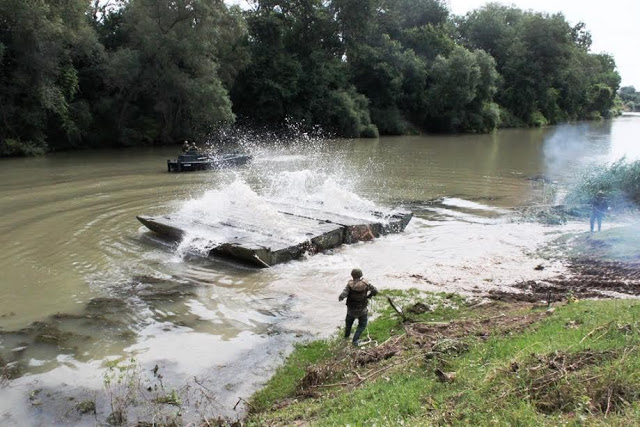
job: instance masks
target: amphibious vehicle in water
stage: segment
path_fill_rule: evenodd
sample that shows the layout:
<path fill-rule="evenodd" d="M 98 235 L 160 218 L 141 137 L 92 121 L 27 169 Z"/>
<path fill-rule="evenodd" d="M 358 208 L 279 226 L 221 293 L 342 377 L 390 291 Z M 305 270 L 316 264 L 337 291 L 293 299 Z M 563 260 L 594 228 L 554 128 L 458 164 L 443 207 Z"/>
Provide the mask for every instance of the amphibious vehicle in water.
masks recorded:
<path fill-rule="evenodd" d="M 137 216 L 138 220 L 150 230 L 169 240 L 180 240 L 188 234 L 212 241 L 203 246 L 210 248 L 208 256 L 225 256 L 260 267 L 266 267 L 300 258 L 305 254 L 311 254 L 335 248 L 341 245 L 370 240 L 386 234 L 403 232 L 412 217 L 412 212 L 398 211 L 385 213 L 377 212 L 369 212 L 364 216 L 333 213 L 307 206 L 298 206 L 281 203 L 271 203 L 269 208 L 271 212 L 270 217 L 277 219 L 270 226 L 260 221 L 259 215 L 232 209 L 227 220 L 211 223 L 199 219 L 189 219 L 171 215 L 165 216 Z M 210 236 L 221 236 L 216 239 Z"/>
<path fill-rule="evenodd" d="M 243 165 L 251 161 L 252 157 L 249 155 L 238 153 L 232 153 L 209 155 L 196 151 L 190 151 L 180 154 L 176 160 L 167 159 L 168 172 L 181 172 L 214 169 L 237 166 Z"/>

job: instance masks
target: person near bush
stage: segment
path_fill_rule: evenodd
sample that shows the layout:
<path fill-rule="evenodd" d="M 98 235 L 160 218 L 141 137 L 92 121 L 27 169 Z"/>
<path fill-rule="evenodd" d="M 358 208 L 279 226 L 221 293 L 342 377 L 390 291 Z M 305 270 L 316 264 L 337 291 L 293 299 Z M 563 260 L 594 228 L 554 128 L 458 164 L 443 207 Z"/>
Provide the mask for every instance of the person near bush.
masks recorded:
<path fill-rule="evenodd" d="M 356 319 L 358 320 L 358 325 L 352 340 L 354 346 L 358 346 L 360 337 L 367 325 L 368 319 L 368 299 L 374 296 L 378 293 L 377 289 L 363 278 L 363 274 L 360 269 L 356 268 L 351 271 L 352 279 L 348 281 L 346 286 L 339 297 L 339 302 L 346 298 L 347 312 L 345 321 L 346 325 L 344 337 L 348 339 L 350 335 L 353 324 Z"/>
<path fill-rule="evenodd" d="M 598 191 L 593 199 L 591 204 L 592 208 L 590 219 L 590 231 L 594 233 L 594 227 L 597 220 L 597 227 L 598 231 L 601 231 L 602 220 L 606 211 L 608 210 L 608 205 L 607 200 L 603 191 Z"/>

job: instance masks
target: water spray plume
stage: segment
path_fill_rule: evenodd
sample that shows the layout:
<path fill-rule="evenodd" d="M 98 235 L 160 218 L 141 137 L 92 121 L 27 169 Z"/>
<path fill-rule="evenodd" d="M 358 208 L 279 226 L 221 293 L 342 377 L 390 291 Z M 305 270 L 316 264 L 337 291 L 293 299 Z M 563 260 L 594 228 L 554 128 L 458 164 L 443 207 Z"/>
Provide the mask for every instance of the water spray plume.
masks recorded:
<path fill-rule="evenodd" d="M 314 133 L 304 132 L 290 124 L 290 132 L 282 139 L 271 133 L 261 134 L 236 128 L 221 129 L 209 142 L 209 146 L 221 146 L 219 141 L 224 140 L 226 145 L 240 148 L 253 156 L 253 162 L 243 169 L 224 171 L 212 175 L 211 187 L 202 194 L 184 202 L 175 215 L 187 225 L 187 232 L 178 248 L 178 257 L 193 252 L 205 257 L 216 242 L 232 241 L 232 227 L 255 232 L 257 223 L 260 232 L 279 238 L 304 241 L 307 237 L 295 235 L 301 231 L 288 229 L 279 210 L 284 206 L 293 213 L 298 209 L 314 209 L 366 220 L 380 219 L 374 213 L 386 214 L 392 211 L 357 194 L 358 183 L 367 178 L 367 172 L 351 168 L 344 160 L 347 156 L 333 145 L 327 150 L 327 141 L 321 137 L 321 132 Z"/>

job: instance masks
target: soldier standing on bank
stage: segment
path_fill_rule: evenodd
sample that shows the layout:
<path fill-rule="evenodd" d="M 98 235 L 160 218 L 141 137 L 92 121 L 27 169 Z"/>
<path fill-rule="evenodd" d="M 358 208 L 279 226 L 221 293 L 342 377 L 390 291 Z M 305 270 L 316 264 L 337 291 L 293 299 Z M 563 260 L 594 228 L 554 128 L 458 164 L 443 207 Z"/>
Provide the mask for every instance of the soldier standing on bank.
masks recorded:
<path fill-rule="evenodd" d="M 368 319 L 368 299 L 374 296 L 378 293 L 377 289 L 363 278 L 363 274 L 361 270 L 356 268 L 351 271 L 352 280 L 349 281 L 339 297 L 339 302 L 346 298 L 347 312 L 346 318 L 345 339 L 349 338 L 354 321 L 358 319 L 358 325 L 352 340 L 354 346 L 358 346 L 360 337 L 367 325 Z"/>
<path fill-rule="evenodd" d="M 592 201 L 592 210 L 590 218 L 590 231 L 594 233 L 594 226 L 597 221 L 597 228 L 599 233 L 601 230 L 602 220 L 606 211 L 608 210 L 608 205 L 607 200 L 603 191 L 598 191 L 595 197 Z"/>

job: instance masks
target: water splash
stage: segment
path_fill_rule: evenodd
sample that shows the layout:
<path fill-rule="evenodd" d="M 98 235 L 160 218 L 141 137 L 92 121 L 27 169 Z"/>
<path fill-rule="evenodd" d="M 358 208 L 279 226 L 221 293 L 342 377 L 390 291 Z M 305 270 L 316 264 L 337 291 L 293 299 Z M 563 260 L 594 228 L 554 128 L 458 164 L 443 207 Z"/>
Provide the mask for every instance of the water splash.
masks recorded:
<path fill-rule="evenodd" d="M 256 219 L 267 229 L 276 228 L 281 220 L 281 216 L 276 209 L 269 205 L 264 198 L 251 188 L 241 176 L 236 175 L 234 180 L 228 183 L 224 182 L 220 184 L 218 188 L 206 191 L 201 197 L 185 201 L 175 216 L 179 220 L 186 224 L 186 234 L 177 248 L 176 255 L 181 258 L 190 253 L 207 256 L 210 250 L 219 244 L 229 240 L 231 229 L 225 225 L 233 224 L 243 228 L 243 224 L 250 218 Z"/>
<path fill-rule="evenodd" d="M 208 142 L 211 151 L 242 151 L 251 155 L 253 159 L 251 163 L 239 169 L 232 169 L 211 173 L 210 189 L 184 202 L 173 215 L 174 219 L 182 222 L 187 232 L 179 246 L 176 255 L 182 259 L 188 252 L 205 256 L 219 243 L 231 241 L 238 234 L 238 230 L 255 231 L 297 244 L 309 238 L 300 230 L 294 228 L 281 211 L 303 215 L 313 209 L 365 220 L 380 220 L 379 215 L 389 214 L 391 210 L 359 195 L 359 184 L 375 181 L 370 175 L 379 176 L 376 168 L 355 169 L 345 160 L 350 158 L 347 145 L 342 141 L 328 140 L 321 130 L 316 128 L 309 130 L 299 124 L 288 122 L 284 134 L 238 127 L 223 128 L 212 135 Z"/>
<path fill-rule="evenodd" d="M 277 216 L 277 212 L 269 206 L 261 196 L 249 186 L 241 176 L 237 176 L 235 180 L 229 183 L 222 183 L 219 188 L 206 191 L 202 197 L 185 201 L 178 213 L 179 217 L 184 217 L 192 220 L 203 221 L 210 223 L 226 222 L 232 220 L 230 216 L 230 212 L 235 212 L 236 209 L 252 211 L 254 215 L 260 216 L 263 221 L 268 221 L 273 220 Z"/>
<path fill-rule="evenodd" d="M 176 251 L 176 255 L 181 258 L 190 252 L 206 257 L 210 250 L 219 244 L 233 239 L 238 230 L 256 231 L 296 243 L 307 239 L 302 230 L 291 229 L 286 216 L 280 210 L 296 213 L 297 209 L 316 209 L 341 215 L 372 220 L 376 218 L 372 212 L 388 212 L 385 208 L 378 206 L 373 202 L 359 196 L 344 186 L 337 177 L 313 170 L 302 170 L 298 171 L 283 171 L 272 177 L 270 184 L 260 193 L 249 185 L 243 176 L 237 175 L 232 183 L 218 183 L 218 188 L 206 191 L 202 196 L 185 201 L 179 210 L 173 215 L 176 220 L 182 223 L 186 232 Z"/>
<path fill-rule="evenodd" d="M 302 207 L 311 207 L 337 214 L 374 219 L 372 212 L 383 210 L 374 203 L 357 195 L 350 187 L 350 183 L 345 181 L 342 177 L 328 174 L 322 171 L 305 169 L 291 172 L 287 171 L 281 172 L 273 178 L 267 196 L 269 200 L 290 204 Z"/>

